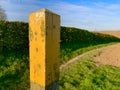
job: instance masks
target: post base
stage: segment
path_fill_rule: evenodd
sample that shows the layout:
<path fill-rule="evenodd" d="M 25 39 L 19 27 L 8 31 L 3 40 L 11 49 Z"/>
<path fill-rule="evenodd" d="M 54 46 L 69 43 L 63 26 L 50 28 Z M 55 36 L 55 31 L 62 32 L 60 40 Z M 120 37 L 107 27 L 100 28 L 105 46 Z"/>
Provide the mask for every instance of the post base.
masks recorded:
<path fill-rule="evenodd" d="M 51 85 L 47 86 L 44 87 L 39 85 L 39 84 L 32 82 L 31 83 L 30 87 L 31 85 L 30 90 L 58 90 L 58 83 L 56 82 L 52 83 Z"/>

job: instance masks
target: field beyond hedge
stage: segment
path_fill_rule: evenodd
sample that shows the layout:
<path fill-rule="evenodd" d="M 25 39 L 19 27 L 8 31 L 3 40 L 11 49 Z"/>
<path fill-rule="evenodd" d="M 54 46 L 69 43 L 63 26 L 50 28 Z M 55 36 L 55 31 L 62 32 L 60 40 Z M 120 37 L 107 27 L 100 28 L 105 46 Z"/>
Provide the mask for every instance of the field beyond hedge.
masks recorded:
<path fill-rule="evenodd" d="M 10 22 L 0 21 L 0 62 L 0 90 L 7 90 L 8 88 L 11 90 L 17 90 L 19 87 L 19 90 L 25 90 L 30 87 L 29 86 L 29 50 L 28 29 L 28 23 L 22 22 Z M 86 30 L 74 28 L 72 27 L 63 27 L 62 25 L 61 29 L 60 33 L 61 33 L 60 52 L 60 63 L 62 64 L 66 62 L 70 59 L 85 52 L 108 44 L 109 43 L 116 42 L 120 42 L 120 39 L 116 37 L 108 35 L 97 33 L 90 32 Z"/>

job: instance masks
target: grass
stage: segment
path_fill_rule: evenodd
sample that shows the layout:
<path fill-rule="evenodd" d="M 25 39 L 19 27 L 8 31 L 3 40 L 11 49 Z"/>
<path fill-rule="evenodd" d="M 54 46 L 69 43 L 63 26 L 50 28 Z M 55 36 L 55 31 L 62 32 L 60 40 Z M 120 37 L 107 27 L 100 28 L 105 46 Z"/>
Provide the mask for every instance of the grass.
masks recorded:
<path fill-rule="evenodd" d="M 27 90 L 25 89 L 29 88 L 29 66 L 28 55 L 26 51 L 25 52 L 21 51 L 19 53 L 14 51 L 12 52 L 6 52 L 0 53 L 0 90 Z"/>
<path fill-rule="evenodd" d="M 60 80 L 59 84 L 60 90 L 120 90 L 120 84 L 119 86 L 120 80 L 120 67 L 116 67 L 108 65 L 103 65 L 97 66 L 95 62 L 93 62 L 93 58 L 98 55 L 100 54 L 100 52 L 96 52 L 96 53 L 88 55 L 89 56 L 85 56 L 80 60 L 76 61 L 70 65 L 64 68 L 60 74 Z"/>

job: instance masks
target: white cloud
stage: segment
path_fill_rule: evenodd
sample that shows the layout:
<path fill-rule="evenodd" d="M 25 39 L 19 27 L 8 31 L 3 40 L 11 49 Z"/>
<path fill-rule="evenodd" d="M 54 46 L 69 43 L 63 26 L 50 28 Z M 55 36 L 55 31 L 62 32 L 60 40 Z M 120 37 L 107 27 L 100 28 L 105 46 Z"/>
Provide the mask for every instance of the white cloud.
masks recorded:
<path fill-rule="evenodd" d="M 75 4 L 60 2 L 62 3 L 57 4 L 56 2 L 51 8 L 53 8 L 53 10 L 61 15 L 62 19 L 62 25 L 73 26 L 81 28 L 84 28 L 92 30 L 97 29 L 114 29 L 112 28 L 116 29 L 120 28 L 120 25 L 118 24 L 120 20 L 119 18 L 120 16 L 120 11 L 118 10 L 120 5 L 120 4 L 113 4 L 115 5 L 102 2 L 96 3 L 94 2 L 90 4 L 92 5 L 75 5 Z M 113 27 L 114 26 L 116 27 Z"/>

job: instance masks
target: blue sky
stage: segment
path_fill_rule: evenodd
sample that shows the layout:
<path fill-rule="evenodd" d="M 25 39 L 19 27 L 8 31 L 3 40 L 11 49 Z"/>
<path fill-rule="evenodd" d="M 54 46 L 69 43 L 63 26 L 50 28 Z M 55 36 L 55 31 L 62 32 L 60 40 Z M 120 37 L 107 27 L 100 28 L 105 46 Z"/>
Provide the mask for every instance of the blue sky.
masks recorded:
<path fill-rule="evenodd" d="M 55 0 L 57 1 L 53 0 L 0 0 L 0 5 L 6 12 L 8 19 L 8 20 L 13 21 L 23 21 L 28 22 L 28 18 L 29 14 L 35 11 L 43 8 L 47 8 L 52 11 L 60 15 L 61 17 L 61 25 L 65 26 L 69 26 L 73 27 L 82 28 L 90 30 L 111 30 L 120 30 L 120 0 Z"/>

